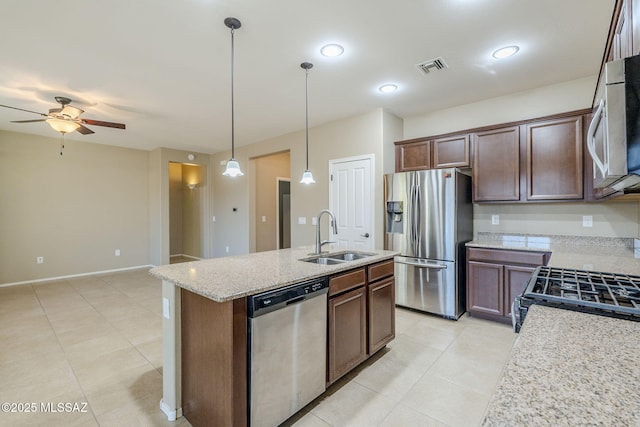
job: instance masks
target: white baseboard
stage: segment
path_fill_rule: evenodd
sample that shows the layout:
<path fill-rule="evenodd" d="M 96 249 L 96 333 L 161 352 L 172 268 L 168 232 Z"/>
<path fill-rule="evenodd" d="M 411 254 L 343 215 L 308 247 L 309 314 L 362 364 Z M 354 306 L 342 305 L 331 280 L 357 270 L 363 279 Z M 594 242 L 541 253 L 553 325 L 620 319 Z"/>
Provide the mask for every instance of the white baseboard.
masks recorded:
<path fill-rule="evenodd" d="M 160 408 L 165 415 L 167 415 L 168 421 L 174 421 L 178 418 L 182 417 L 183 416 L 182 412 L 182 408 L 179 408 L 174 410 L 161 399 L 160 402 Z"/>
<path fill-rule="evenodd" d="M 195 260 L 201 260 L 202 258 L 197 257 L 185 254 L 173 254 L 169 256 L 171 257 L 170 258 L 178 257 L 182 257 L 189 258 Z"/>
<path fill-rule="evenodd" d="M 19 285 L 52 281 L 80 277 L 89 276 L 101 274 L 119 272 L 139 269 L 146 268 L 153 268 L 155 265 L 143 265 L 116 269 L 106 270 L 91 272 L 69 275 L 52 277 L 15 282 L 0 284 L 0 287 L 5 287 Z"/>

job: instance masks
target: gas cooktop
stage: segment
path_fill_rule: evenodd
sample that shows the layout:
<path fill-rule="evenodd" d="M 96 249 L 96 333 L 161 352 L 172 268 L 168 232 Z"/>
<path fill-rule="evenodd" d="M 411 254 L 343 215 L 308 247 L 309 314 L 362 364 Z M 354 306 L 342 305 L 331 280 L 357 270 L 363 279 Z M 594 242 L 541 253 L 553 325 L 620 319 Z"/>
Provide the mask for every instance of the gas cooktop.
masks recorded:
<path fill-rule="evenodd" d="M 522 324 L 529 306 L 533 304 L 540 304 L 554 307 L 631 320 L 640 321 L 640 276 L 548 267 L 541 266 L 535 270 L 523 294 L 515 300 L 512 312 L 514 327 L 517 332 Z"/>

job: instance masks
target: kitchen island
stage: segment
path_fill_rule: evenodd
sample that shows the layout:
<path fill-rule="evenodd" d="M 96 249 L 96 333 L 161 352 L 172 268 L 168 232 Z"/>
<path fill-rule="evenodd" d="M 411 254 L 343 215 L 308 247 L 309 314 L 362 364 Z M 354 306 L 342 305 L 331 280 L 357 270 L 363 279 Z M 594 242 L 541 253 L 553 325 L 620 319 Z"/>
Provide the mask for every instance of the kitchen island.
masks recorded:
<path fill-rule="evenodd" d="M 187 416 L 193 425 L 245 425 L 247 416 L 247 297 L 312 279 L 330 277 L 335 279 L 337 292 L 352 293 L 360 289 L 366 302 L 378 288 L 367 286 L 369 278 L 392 277 L 375 283 L 386 284 L 391 293 L 390 308 L 393 309 L 393 258 L 397 252 L 377 250 L 367 251 L 368 257 L 328 265 L 303 261 L 311 256 L 312 248 L 304 247 L 205 260 L 157 267 L 151 270 L 151 274 L 163 280 L 163 396 L 160 406 L 171 421 L 182 415 L 183 407 L 201 408 L 201 402 L 194 402 L 184 395 L 188 392 L 196 396 L 208 394 L 207 405 L 210 412 L 195 421 Z M 344 248 L 330 247 L 329 252 L 333 254 L 344 252 Z M 201 381 L 200 375 L 212 375 L 211 380 Z M 377 325 L 378 321 L 369 317 L 366 324 Z M 363 315 L 368 312 L 363 305 L 358 305 Z M 358 283 L 352 286 L 352 275 Z M 333 324 L 329 316 L 329 329 Z"/>
<path fill-rule="evenodd" d="M 638 388 L 640 344 L 640 322 L 624 320 L 537 305 L 530 308 L 525 322 L 486 414 L 483 426 L 582 426 L 591 425 L 640 426 L 640 392 Z"/>

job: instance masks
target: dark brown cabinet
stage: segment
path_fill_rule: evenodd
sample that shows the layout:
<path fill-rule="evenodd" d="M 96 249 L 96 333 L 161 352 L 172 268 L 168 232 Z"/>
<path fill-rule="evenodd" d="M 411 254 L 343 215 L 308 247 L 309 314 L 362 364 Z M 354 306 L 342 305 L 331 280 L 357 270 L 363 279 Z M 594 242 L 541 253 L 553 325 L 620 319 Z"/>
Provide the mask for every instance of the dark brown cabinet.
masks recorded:
<path fill-rule="evenodd" d="M 331 384 L 364 361 L 384 346 L 395 337 L 395 284 L 393 259 L 332 276 L 329 283 L 328 320 L 328 359 L 327 382 Z"/>
<path fill-rule="evenodd" d="M 518 126 L 513 126 L 480 132 L 473 134 L 473 161 L 472 170 L 473 198 L 474 202 L 516 201 L 520 201 L 520 135 Z"/>
<path fill-rule="evenodd" d="M 459 168 L 466 168 L 470 167 L 470 134 L 462 134 L 435 138 L 427 138 L 396 142 L 396 172 L 442 168 L 458 167 Z"/>
<path fill-rule="evenodd" d="M 328 335 L 329 343 L 328 348 L 329 352 L 328 357 L 328 380 L 330 384 L 364 361 L 367 357 L 366 304 L 367 296 L 365 287 L 362 286 L 354 290 L 333 298 L 329 299 L 329 328 Z"/>
<path fill-rule="evenodd" d="M 467 248 L 467 310 L 470 314 L 503 322 L 510 322 L 511 306 L 514 298 L 523 292 L 532 273 L 538 265 L 547 265 L 551 253 L 545 252 L 477 248 Z"/>
<path fill-rule="evenodd" d="M 583 199 L 584 191 L 583 180 L 584 176 L 583 167 L 583 116 L 578 116 L 534 123 L 526 125 L 526 161 L 527 183 L 527 200 L 531 201 L 542 200 L 560 200 Z"/>

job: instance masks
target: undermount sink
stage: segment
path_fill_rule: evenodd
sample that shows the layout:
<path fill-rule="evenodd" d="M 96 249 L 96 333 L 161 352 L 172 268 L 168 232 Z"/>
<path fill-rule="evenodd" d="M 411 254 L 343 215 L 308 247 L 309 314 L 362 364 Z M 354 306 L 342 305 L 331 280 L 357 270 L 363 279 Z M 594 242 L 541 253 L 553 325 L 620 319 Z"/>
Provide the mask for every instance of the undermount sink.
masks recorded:
<path fill-rule="evenodd" d="M 325 265 L 330 265 L 339 264 L 351 261 L 353 261 L 369 257 L 375 255 L 370 253 L 358 252 L 338 252 L 336 253 L 330 253 L 318 255 L 307 258 L 300 259 L 300 261 Z"/>

